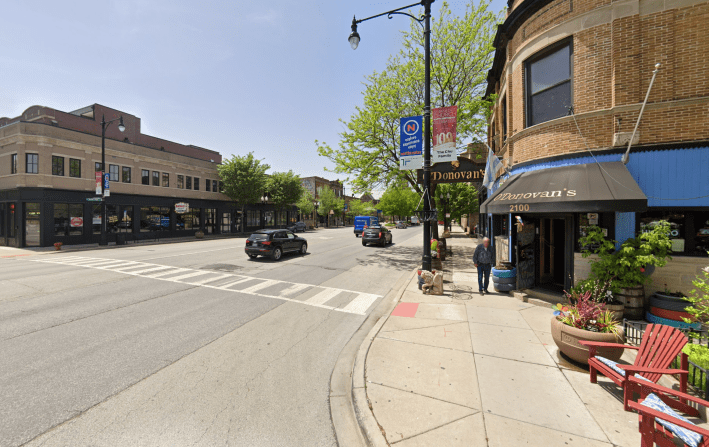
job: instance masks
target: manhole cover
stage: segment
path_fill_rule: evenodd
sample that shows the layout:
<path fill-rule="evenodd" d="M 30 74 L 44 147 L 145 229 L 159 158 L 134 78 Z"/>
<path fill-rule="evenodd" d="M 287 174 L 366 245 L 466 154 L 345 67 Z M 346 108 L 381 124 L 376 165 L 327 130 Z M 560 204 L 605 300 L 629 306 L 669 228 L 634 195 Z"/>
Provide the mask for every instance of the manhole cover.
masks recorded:
<path fill-rule="evenodd" d="M 242 269 L 243 267 L 237 265 L 229 264 L 212 264 L 214 265 L 209 265 L 202 267 L 202 269 L 211 270 L 223 271 L 228 272 L 232 272 L 236 270 Z"/>
<path fill-rule="evenodd" d="M 453 292 L 451 296 L 453 299 L 462 300 L 468 300 L 472 299 L 472 294 L 468 293 L 457 293 Z"/>

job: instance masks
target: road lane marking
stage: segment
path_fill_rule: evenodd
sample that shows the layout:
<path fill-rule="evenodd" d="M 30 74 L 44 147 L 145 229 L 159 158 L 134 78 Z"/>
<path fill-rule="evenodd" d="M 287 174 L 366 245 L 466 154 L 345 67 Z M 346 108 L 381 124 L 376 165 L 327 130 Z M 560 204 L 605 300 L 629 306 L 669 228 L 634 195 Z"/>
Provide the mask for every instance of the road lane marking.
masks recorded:
<path fill-rule="evenodd" d="M 30 259 L 30 262 L 55 264 L 110 271 L 127 275 L 200 287 L 279 300 L 350 314 L 365 315 L 370 306 L 381 296 L 349 290 L 306 284 L 238 275 L 224 274 L 215 272 L 125 260 L 107 260 L 103 258 L 68 258 Z M 344 307 L 335 307 L 324 304 L 341 293 L 349 293 L 355 298 Z M 323 289 L 315 295 L 304 301 L 291 298 L 311 288 Z M 229 288 L 237 284 L 253 281 L 259 282 L 241 290 Z M 282 290 L 271 293 L 258 293 L 276 285 L 286 285 Z M 206 278 L 191 282 L 183 280 L 203 275 L 211 275 Z M 224 284 L 217 283 L 232 276 L 235 280 Z"/>

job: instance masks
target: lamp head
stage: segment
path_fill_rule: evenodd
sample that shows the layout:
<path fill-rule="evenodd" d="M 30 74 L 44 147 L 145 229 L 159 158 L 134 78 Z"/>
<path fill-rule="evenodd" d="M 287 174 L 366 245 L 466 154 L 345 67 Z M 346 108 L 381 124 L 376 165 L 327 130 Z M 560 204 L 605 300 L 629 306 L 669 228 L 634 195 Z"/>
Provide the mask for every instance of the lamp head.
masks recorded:
<path fill-rule="evenodd" d="M 360 42 L 360 36 L 357 31 L 357 24 L 356 19 L 354 16 L 353 19 L 351 27 L 352 32 L 349 37 L 348 40 L 353 50 L 356 50 Z"/>
<path fill-rule="evenodd" d="M 125 127 L 123 122 L 123 118 L 124 117 L 120 116 L 118 128 L 120 132 L 124 132 L 125 131 Z"/>

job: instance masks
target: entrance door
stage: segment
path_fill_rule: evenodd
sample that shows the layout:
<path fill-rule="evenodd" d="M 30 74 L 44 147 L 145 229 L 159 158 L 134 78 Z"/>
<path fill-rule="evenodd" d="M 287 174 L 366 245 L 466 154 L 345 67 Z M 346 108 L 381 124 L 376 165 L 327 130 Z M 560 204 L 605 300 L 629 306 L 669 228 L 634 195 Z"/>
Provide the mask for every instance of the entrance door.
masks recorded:
<path fill-rule="evenodd" d="M 539 243 L 539 284 L 555 289 L 563 290 L 565 286 L 566 226 L 565 219 L 553 218 L 554 219 L 544 218 L 540 220 Z"/>
<path fill-rule="evenodd" d="M 36 247 L 40 245 L 40 229 L 41 225 L 40 212 L 40 203 L 25 203 L 25 246 L 30 247 Z"/>
<path fill-rule="evenodd" d="M 227 233 L 231 233 L 231 213 L 223 213 L 222 216 L 221 233 L 223 234 Z"/>

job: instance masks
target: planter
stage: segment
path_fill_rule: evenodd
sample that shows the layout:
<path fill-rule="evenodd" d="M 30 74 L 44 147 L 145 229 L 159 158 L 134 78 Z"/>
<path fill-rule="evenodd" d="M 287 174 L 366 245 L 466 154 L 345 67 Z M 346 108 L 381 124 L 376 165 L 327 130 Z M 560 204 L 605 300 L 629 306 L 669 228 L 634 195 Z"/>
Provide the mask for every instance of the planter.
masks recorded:
<path fill-rule="evenodd" d="M 620 293 L 616 294 L 614 297 L 624 304 L 624 316 L 631 319 L 642 319 L 645 313 L 644 306 L 645 308 L 644 288 L 641 284 L 640 286 L 621 288 Z"/>
<path fill-rule="evenodd" d="M 620 303 L 622 304 L 605 304 L 605 309 L 609 311 L 613 314 L 614 319 L 622 323 L 623 319 L 625 307 L 624 304 Z"/>
<path fill-rule="evenodd" d="M 584 364 L 588 364 L 588 348 L 579 344 L 579 340 L 612 343 L 624 343 L 623 331 L 620 336 L 610 333 L 600 333 L 579 329 L 566 325 L 560 322 L 555 315 L 551 320 L 551 330 L 553 339 L 561 352 L 565 355 L 573 360 Z M 622 355 L 624 350 L 617 348 L 599 348 L 596 354 L 614 361 L 618 361 Z"/>
<path fill-rule="evenodd" d="M 196 231 L 198 232 L 195 232 L 195 237 L 198 239 L 203 239 L 204 237 L 204 232 L 200 231 Z"/>
<path fill-rule="evenodd" d="M 687 307 L 691 306 L 691 303 L 683 298 L 664 294 L 659 292 L 656 292 L 650 297 L 649 304 L 651 307 L 655 307 L 661 309 L 680 312 L 685 312 Z"/>
<path fill-rule="evenodd" d="M 508 277 L 516 277 L 516 275 L 517 271 L 515 267 L 509 270 L 499 270 L 493 267 L 491 270 L 493 278 L 494 277 L 501 277 L 499 278 Z"/>
<path fill-rule="evenodd" d="M 516 284 L 505 284 L 493 283 L 494 290 L 498 292 L 508 292 L 516 289 Z"/>
<path fill-rule="evenodd" d="M 516 284 L 516 277 L 499 277 L 493 276 L 492 279 L 494 284 Z"/>

